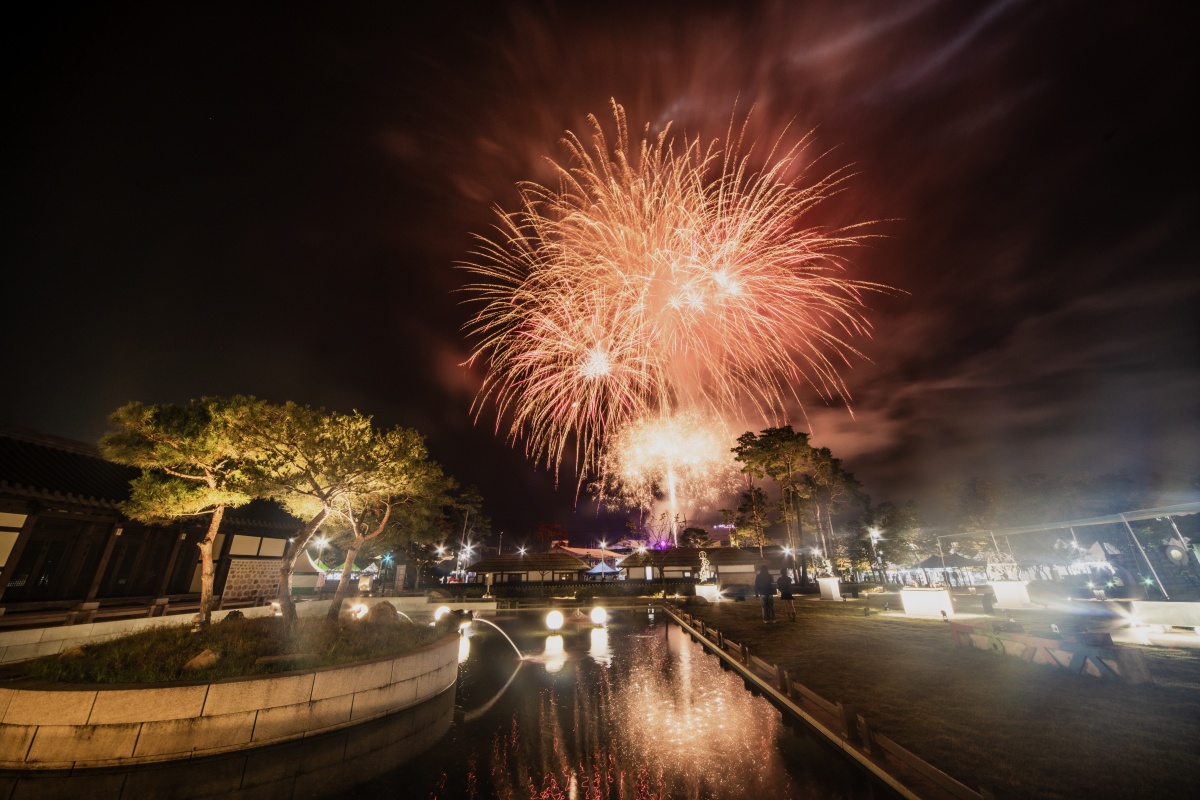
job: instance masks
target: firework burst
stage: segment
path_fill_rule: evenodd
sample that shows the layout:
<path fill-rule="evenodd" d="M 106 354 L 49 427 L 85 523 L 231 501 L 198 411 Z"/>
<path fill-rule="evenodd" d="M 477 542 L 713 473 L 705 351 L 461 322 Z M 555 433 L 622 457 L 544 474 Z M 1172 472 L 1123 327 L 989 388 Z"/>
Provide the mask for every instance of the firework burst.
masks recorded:
<path fill-rule="evenodd" d="M 812 385 L 826 398 L 848 395 L 837 369 L 855 350 L 848 340 L 866 332 L 861 293 L 880 286 L 845 279 L 839 252 L 862 238 L 849 228 L 833 231 L 801 226 L 802 217 L 841 186 L 843 172 L 804 184 L 799 162 L 805 143 L 768 153 L 765 167 L 755 170 L 742 130 L 731 128 L 725 140 L 704 147 L 699 138 L 675 137 L 670 130 L 631 142 L 623 109 L 615 103 L 616 139 L 611 142 L 594 116 L 590 145 L 569 132 L 564 141 L 570 157 L 566 165 L 554 164 L 558 188 L 523 183 L 519 211 L 501 214 L 493 238 L 481 237 L 473 261 L 459 265 L 478 279 L 464 289 L 482 306 L 465 327 L 475 343 L 470 362 L 483 361 L 488 369 L 474 410 L 495 404 L 498 430 L 506 420 L 512 440 L 524 440 L 527 454 L 558 471 L 569 453 L 581 477 L 604 469 L 602 455 L 634 420 L 668 417 L 683 407 L 721 417 L 751 405 L 765 418 L 781 416 L 801 385 Z"/>
<path fill-rule="evenodd" d="M 716 500 L 734 488 L 739 473 L 729 448 L 730 432 L 721 420 L 693 410 L 668 415 L 647 417 L 632 421 L 611 437 L 601 460 L 602 481 L 598 481 L 600 498 L 620 501 L 621 505 L 650 509 L 660 500 L 665 504 L 673 538 L 678 539 L 678 526 L 681 512 L 696 511 L 699 504 Z"/>

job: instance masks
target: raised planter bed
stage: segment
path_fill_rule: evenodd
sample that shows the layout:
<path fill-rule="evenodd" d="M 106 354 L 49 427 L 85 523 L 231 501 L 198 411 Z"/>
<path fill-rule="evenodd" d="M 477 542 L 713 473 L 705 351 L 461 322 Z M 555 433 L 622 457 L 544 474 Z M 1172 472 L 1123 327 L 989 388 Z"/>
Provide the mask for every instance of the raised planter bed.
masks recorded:
<path fill-rule="evenodd" d="M 178 760 L 264 746 L 350 726 L 416 705 L 452 687 L 457 677 L 459 635 L 455 633 L 410 653 L 351 664 L 221 681 L 150 686 L 81 686 L 19 681 L 0 688 L 0 769 L 55 770 Z"/>

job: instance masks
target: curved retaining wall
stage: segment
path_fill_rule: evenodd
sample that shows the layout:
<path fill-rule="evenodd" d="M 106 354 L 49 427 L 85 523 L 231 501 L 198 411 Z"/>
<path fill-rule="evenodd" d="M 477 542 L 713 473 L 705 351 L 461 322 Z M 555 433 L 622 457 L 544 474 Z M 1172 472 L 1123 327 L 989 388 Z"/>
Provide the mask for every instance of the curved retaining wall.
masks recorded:
<path fill-rule="evenodd" d="M 352 664 L 204 684 L 133 688 L 0 688 L 0 768 L 26 770 L 95 767 L 185 759 L 262 746 L 346 727 L 413 706 L 437 695 L 454 685 L 457 675 L 459 635 L 454 634 L 402 656 Z"/>

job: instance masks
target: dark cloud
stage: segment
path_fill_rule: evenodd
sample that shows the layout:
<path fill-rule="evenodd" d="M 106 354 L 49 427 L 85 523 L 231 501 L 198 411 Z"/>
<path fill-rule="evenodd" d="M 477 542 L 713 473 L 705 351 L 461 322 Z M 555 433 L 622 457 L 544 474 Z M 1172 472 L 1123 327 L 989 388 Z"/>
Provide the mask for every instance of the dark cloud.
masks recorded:
<path fill-rule="evenodd" d="M 572 519 L 575 478 L 563 475 L 563 490 L 468 409 L 480 375 L 464 367 L 462 274 L 450 266 L 468 256 L 472 233 L 487 233 L 494 204 L 512 207 L 518 180 L 549 180 L 564 129 L 586 130 L 588 113 L 608 121 L 612 97 L 626 106 L 631 122 L 714 138 L 746 115 L 759 150 L 809 134 L 814 176 L 848 165 L 855 177 L 812 220 L 835 225 L 875 219 L 874 238 L 852 256 L 851 275 L 903 290 L 870 299 L 874 338 L 856 343 L 868 358 L 845 372 L 854 415 L 812 399 L 794 420 L 845 457 L 877 497 L 923 496 L 954 477 L 1021 472 L 1155 470 L 1178 477 L 1198 474 L 1195 191 L 1188 109 L 1195 96 L 1196 57 L 1188 25 L 1157 8 L 1072 2 L 910 3 L 484 3 L 415 13 L 403 3 L 287 8 L 108 4 L 69 15 L 37 11 L 6 54 L 11 137 L 5 263 L 11 267 L 1 367 L 7 379 L 0 420 L 94 441 L 108 411 L 127 400 L 176 401 L 203 394 L 240 392 L 376 413 L 382 423 L 417 425 L 452 473 L 482 488 L 501 527 L 524 528 L 551 517 L 581 529 L 607 524 L 587 509 Z"/>

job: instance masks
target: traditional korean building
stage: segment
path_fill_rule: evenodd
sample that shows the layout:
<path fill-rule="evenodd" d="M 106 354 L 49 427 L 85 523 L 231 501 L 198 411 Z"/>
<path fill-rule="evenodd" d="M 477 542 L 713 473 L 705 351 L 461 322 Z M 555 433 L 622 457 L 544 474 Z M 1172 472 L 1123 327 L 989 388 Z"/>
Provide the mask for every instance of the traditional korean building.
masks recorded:
<path fill-rule="evenodd" d="M 756 549 L 722 548 L 680 548 L 662 551 L 646 550 L 633 553 L 619 563 L 627 578 L 648 580 L 689 578 L 699 582 L 713 582 L 722 590 L 735 586 L 752 586 L 758 565 L 765 563 L 775 564 L 782 559 L 776 552 L 770 550 L 764 558 Z"/>
<path fill-rule="evenodd" d="M 548 553 L 512 554 L 490 556 L 472 564 L 469 569 L 483 581 L 490 583 L 513 583 L 539 581 L 579 581 L 589 565 L 580 558 L 557 549 Z"/>
<path fill-rule="evenodd" d="M 139 607 L 147 615 L 166 605 L 195 602 L 200 586 L 198 543 L 208 530 L 206 517 L 168 526 L 143 525 L 122 515 L 118 505 L 129 496 L 129 482 L 139 471 L 105 460 L 95 445 L 0 425 L 0 624 L 13 624 L 13 615 L 27 612 L 50 616 L 86 606 L 89 615 L 98 608 Z M 215 592 L 227 604 L 253 603 L 277 596 L 279 565 L 289 540 L 301 524 L 273 504 L 258 502 L 227 512 L 214 546 Z"/>

